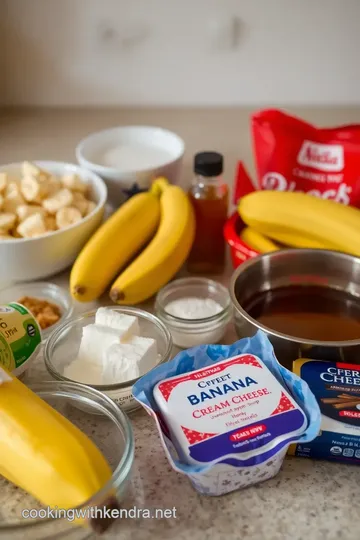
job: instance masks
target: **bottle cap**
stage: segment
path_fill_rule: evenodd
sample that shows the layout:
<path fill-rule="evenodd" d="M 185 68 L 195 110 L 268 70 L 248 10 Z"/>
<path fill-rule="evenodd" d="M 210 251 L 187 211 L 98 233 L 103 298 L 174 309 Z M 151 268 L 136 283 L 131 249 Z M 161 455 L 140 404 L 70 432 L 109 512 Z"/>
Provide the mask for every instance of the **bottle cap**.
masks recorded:
<path fill-rule="evenodd" d="M 220 175 L 223 171 L 223 156 L 216 152 L 200 152 L 195 155 L 194 162 L 194 172 L 201 175 L 205 177 L 215 177 Z"/>

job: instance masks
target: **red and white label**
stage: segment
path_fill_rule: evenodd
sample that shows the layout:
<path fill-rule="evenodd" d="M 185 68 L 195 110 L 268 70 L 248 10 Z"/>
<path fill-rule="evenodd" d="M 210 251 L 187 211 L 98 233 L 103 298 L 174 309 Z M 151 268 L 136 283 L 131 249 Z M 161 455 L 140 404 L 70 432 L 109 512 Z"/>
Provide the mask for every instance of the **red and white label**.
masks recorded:
<path fill-rule="evenodd" d="M 339 172 L 343 170 L 344 166 L 344 150 L 343 146 L 338 144 L 334 145 L 326 144 L 322 144 L 307 140 L 305 140 L 302 144 L 297 160 L 299 164 L 305 166 L 328 172 Z"/>
<path fill-rule="evenodd" d="M 358 419 L 360 418 L 360 411 L 344 410 L 339 413 L 339 416 L 344 417 Z"/>
<path fill-rule="evenodd" d="M 360 125 L 350 125 L 331 128 L 318 128 L 308 123 L 277 110 L 262 110 L 252 116 L 252 133 L 258 177 L 258 188 L 267 190 L 290 191 L 300 192 L 348 205 L 360 207 Z M 239 165 L 234 193 L 237 201 L 251 190 L 251 184 L 243 167 Z"/>
<path fill-rule="evenodd" d="M 252 438 L 257 435 L 264 433 L 267 429 L 265 424 L 260 424 L 247 429 L 243 429 L 231 434 L 229 439 L 233 442 L 235 442 Z"/>
<path fill-rule="evenodd" d="M 211 366 L 188 373 L 170 378 L 157 384 L 154 390 L 154 397 L 163 415 L 173 426 L 177 426 L 179 432 L 192 444 L 221 434 L 235 430 L 234 437 L 238 440 L 245 437 L 261 434 L 265 426 L 264 420 L 298 408 L 297 404 L 276 379 L 260 358 L 251 354 L 243 354 L 217 363 Z M 257 433 L 250 433 L 249 424 L 255 424 L 252 428 Z"/>

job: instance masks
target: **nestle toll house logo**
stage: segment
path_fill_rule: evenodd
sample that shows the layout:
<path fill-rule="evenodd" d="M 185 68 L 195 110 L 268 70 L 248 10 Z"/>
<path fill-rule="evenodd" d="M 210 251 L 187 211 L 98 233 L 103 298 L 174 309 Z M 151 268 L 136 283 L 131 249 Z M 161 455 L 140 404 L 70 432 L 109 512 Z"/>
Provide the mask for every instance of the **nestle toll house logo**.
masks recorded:
<path fill-rule="evenodd" d="M 299 164 L 305 166 L 327 172 L 339 172 L 343 170 L 344 166 L 344 155 L 343 146 L 339 145 L 322 144 L 313 142 L 308 140 L 304 140 L 301 147 L 297 160 Z"/>

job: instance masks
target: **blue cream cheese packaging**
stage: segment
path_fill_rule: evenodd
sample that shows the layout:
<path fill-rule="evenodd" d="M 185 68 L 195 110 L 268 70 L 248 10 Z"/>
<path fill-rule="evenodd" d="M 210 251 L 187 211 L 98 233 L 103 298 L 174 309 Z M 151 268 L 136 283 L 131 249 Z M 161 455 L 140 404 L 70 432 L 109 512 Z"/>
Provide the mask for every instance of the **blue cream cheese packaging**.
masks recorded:
<path fill-rule="evenodd" d="M 309 386 L 316 398 L 322 414 L 321 429 L 318 436 L 311 442 L 295 444 L 290 447 L 289 454 L 303 457 L 325 459 L 360 465 L 360 366 L 344 363 L 339 363 L 307 359 L 297 359 L 293 365 L 293 371 L 303 379 Z"/>
<path fill-rule="evenodd" d="M 316 437 L 320 426 L 320 410 L 306 383 L 280 365 L 275 358 L 271 344 L 265 334 L 259 331 L 255 337 L 241 340 L 229 346 L 219 345 L 204 345 L 181 352 L 171 361 L 157 367 L 140 379 L 133 387 L 133 395 L 155 420 L 163 447 L 170 463 L 175 470 L 188 476 L 196 490 L 209 495 L 219 495 L 269 479 L 279 472 L 290 443 L 304 443 Z"/>
<path fill-rule="evenodd" d="M 304 432 L 308 422 L 305 414 L 288 392 L 276 379 L 260 358 L 250 354 L 243 354 L 190 373 L 168 378 L 156 385 L 154 389 L 154 398 L 171 433 L 173 441 L 179 455 L 188 463 L 200 464 L 215 461 L 220 457 L 224 460 L 240 459 L 258 462 L 257 456 L 262 453 L 269 458 L 273 456 L 291 440 Z"/>

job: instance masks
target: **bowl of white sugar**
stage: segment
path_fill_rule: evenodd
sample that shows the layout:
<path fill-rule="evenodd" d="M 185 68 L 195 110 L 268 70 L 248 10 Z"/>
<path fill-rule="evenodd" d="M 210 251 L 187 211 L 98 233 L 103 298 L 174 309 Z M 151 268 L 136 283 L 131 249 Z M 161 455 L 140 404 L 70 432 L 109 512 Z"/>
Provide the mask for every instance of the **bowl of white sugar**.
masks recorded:
<path fill-rule="evenodd" d="M 100 175 L 107 185 L 110 204 L 117 206 L 128 197 L 139 191 L 148 189 L 153 179 L 159 176 L 165 176 L 172 183 L 176 183 L 179 177 L 185 146 L 183 140 L 176 134 L 160 127 L 144 126 L 119 126 L 90 134 L 79 143 L 76 149 L 76 156 L 79 163 L 84 167 Z"/>
<path fill-rule="evenodd" d="M 169 360 L 172 348 L 172 340 L 169 330 L 156 316 L 137 308 L 109 306 L 97 309 L 67 320 L 53 332 L 46 343 L 44 355 L 46 368 L 53 378 L 61 381 L 81 383 L 105 393 L 116 402 L 123 411 L 130 412 L 140 407 L 132 396 L 132 386 L 141 377 L 160 364 Z"/>
<path fill-rule="evenodd" d="M 183 278 L 172 281 L 159 292 L 156 298 L 155 307 L 156 313 L 159 318 L 167 327 L 170 331 L 174 345 L 184 349 L 207 344 L 215 344 L 220 342 L 226 332 L 226 328 L 232 316 L 232 308 L 228 290 L 221 284 L 213 280 L 199 277 L 200 278 Z"/>

